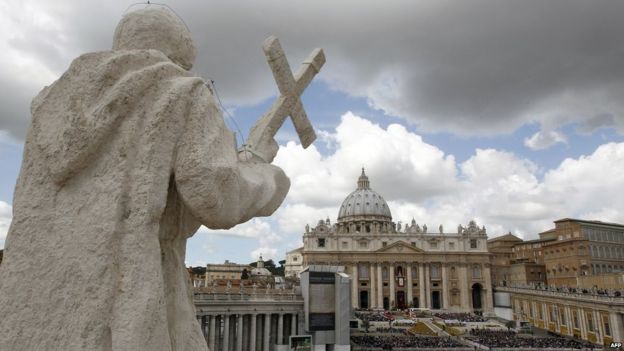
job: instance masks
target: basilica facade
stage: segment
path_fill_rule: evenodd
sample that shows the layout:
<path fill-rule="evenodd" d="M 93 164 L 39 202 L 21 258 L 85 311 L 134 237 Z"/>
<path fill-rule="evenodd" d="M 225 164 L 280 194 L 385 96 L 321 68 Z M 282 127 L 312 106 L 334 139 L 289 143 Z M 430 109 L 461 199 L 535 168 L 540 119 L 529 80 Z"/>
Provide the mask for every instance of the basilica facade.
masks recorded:
<path fill-rule="evenodd" d="M 490 256 L 488 252 L 486 230 L 471 220 L 467 226 L 460 225 L 452 232 L 448 232 L 441 226 L 433 230 L 412 220 L 410 224 L 402 226 L 392 221 L 391 211 L 383 197 L 371 189 L 369 180 L 362 168 L 362 173 L 357 182 L 357 189 L 347 196 L 340 208 L 336 222 L 332 224 L 329 219 L 319 221 L 315 227 L 306 226 L 303 238 L 304 246 L 296 252 L 302 259 L 302 265 L 323 264 L 345 266 L 345 271 L 352 276 L 351 299 L 354 308 L 406 308 L 411 307 L 460 312 L 471 312 L 492 314 L 492 288 L 490 272 Z"/>

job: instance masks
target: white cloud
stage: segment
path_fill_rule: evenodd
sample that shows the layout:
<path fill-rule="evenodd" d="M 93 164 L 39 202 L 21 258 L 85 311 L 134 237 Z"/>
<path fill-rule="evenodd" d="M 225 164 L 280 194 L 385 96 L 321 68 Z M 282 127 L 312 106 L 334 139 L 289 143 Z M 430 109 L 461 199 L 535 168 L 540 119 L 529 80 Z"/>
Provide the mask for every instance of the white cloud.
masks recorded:
<path fill-rule="evenodd" d="M 253 261 L 257 260 L 261 255 L 264 261 L 273 259 L 276 264 L 281 259 L 276 259 L 279 257 L 283 257 L 285 253 L 277 251 L 279 250 L 275 247 L 261 246 L 254 250 L 250 253 L 250 257 Z"/>
<path fill-rule="evenodd" d="M 259 253 L 262 253 L 264 259 L 277 259 L 285 254 L 277 249 L 283 239 L 283 235 L 276 233 L 272 228 L 270 220 L 258 218 L 254 218 L 249 221 L 238 225 L 228 230 L 213 230 L 202 226 L 195 235 L 215 235 L 223 237 L 235 237 L 258 241 L 258 247 L 249 253 L 249 257 L 255 261 L 258 257 Z M 203 245 L 202 248 L 205 248 L 204 253 L 207 254 L 214 253 L 211 245 Z M 202 240 L 198 236 L 195 240 Z"/>
<path fill-rule="evenodd" d="M 551 228 L 554 220 L 566 217 L 575 217 L 624 222 L 624 217 L 618 209 L 624 208 L 624 200 L 620 195 L 624 187 L 624 143 L 603 144 L 590 155 L 564 161 L 557 167 L 545 172 L 530 160 L 519 157 L 514 153 L 492 149 L 477 149 L 472 157 L 458 165 L 452 155 L 446 155 L 435 146 L 427 144 L 417 135 L 398 125 L 391 125 L 385 129 L 351 113 L 346 113 L 334 132 L 325 132 L 335 141 L 335 149 L 328 156 L 322 156 L 313 148 L 304 151 L 294 142 L 282 147 L 275 162 L 284 169 L 291 179 L 291 189 L 285 203 L 275 216 L 280 232 L 295 236 L 302 235 L 306 223 L 314 226 L 319 219 L 328 217 L 334 222 L 341 202 L 355 188 L 361 165 L 365 165 L 373 189 L 382 195 L 388 202 L 395 221 L 410 222 L 413 217 L 420 225 L 427 224 L 429 232 L 437 232 L 441 223 L 447 232 L 455 231 L 458 225 L 475 218 L 479 225 L 485 225 L 490 236 L 497 236 L 511 231 L 526 238 L 535 238 L 539 232 Z"/>
<path fill-rule="evenodd" d="M 12 206 L 7 203 L 3 201 L 0 201 L 0 248 L 4 248 L 4 243 L 11 223 L 12 217 Z"/>
<path fill-rule="evenodd" d="M 350 95 L 365 98 L 373 107 L 416 124 L 424 130 L 470 135 L 510 132 L 527 123 L 538 122 L 552 129 L 566 123 L 578 123 L 583 130 L 609 126 L 624 130 L 622 94 L 624 87 L 620 57 L 616 48 L 623 46 L 621 13 L 624 5 L 619 2 L 597 0 L 601 5 L 587 6 L 581 2 L 566 0 L 542 2 L 531 6 L 513 2 L 471 1 L 395 1 L 390 5 L 383 2 L 347 0 L 341 1 L 318 0 L 303 3 L 269 0 L 265 1 L 213 1 L 210 6 L 198 6 L 191 2 L 177 2 L 171 5 L 193 31 L 198 51 L 195 74 L 216 80 L 225 102 L 241 106 L 259 103 L 277 91 L 260 49 L 262 41 L 271 34 L 279 35 L 294 70 L 314 47 L 323 47 L 329 60 L 317 78 Z M 27 0 L 4 0 L 0 6 L 0 83 L 11 88 L 0 101 L 4 107 L 0 117 L 0 128 L 23 138 L 28 120 L 28 100 L 39 90 L 64 71 L 71 60 L 81 53 L 110 49 L 114 27 L 129 5 L 122 0 L 102 2 L 95 6 L 83 1 L 61 0 L 51 2 Z"/>
<path fill-rule="evenodd" d="M 275 164 L 283 168 L 291 180 L 291 189 L 287 199 L 292 203 L 303 203 L 309 206 L 322 207 L 338 206 L 347 194 L 354 189 L 361 167 L 365 167 L 374 188 L 385 195 L 393 198 L 414 201 L 454 191 L 456 172 L 454 157 L 445 154 L 436 147 L 424 142 L 420 136 L 409 132 L 403 125 L 391 124 L 385 129 L 348 111 L 342 117 L 339 125 L 332 134 L 331 139 L 335 141 L 335 152 L 324 158 L 313 146 L 305 150 L 293 141 L 282 147 L 275 160 Z M 405 187 L 397 187 L 397 184 L 405 184 Z"/>
<path fill-rule="evenodd" d="M 537 132 L 530 137 L 524 140 L 524 145 L 533 150 L 541 150 L 546 149 L 558 143 L 562 143 L 567 144 L 567 137 L 562 132 L 556 131 L 546 131 L 542 130 Z"/>
<path fill-rule="evenodd" d="M 228 230 L 214 230 L 201 226 L 197 233 L 207 234 L 209 235 L 228 236 L 252 239 L 259 239 L 268 237 L 272 237 L 275 235 L 272 231 L 271 226 L 266 220 L 259 218 L 254 218 L 246 222 L 235 226 Z"/>

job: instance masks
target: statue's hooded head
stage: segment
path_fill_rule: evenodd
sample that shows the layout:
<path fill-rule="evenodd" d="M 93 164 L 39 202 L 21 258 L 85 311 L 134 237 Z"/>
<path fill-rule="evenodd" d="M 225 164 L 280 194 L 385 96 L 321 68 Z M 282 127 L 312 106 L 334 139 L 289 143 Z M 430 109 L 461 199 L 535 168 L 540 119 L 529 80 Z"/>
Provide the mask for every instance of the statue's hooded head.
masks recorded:
<path fill-rule="evenodd" d="M 191 34 L 184 23 L 174 14 L 170 10 L 149 8 L 128 13 L 122 18 L 115 31 L 113 42 L 113 50 L 154 49 L 161 51 L 171 60 L 182 67 L 187 70 L 191 69 L 196 55 L 196 49 L 191 38 Z"/>

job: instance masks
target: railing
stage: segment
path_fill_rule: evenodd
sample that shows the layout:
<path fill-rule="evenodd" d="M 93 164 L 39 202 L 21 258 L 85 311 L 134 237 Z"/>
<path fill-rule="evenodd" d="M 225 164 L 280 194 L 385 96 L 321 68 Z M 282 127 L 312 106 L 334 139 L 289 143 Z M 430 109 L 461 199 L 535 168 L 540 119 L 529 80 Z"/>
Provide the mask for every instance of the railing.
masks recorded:
<path fill-rule="evenodd" d="M 531 294 L 548 297 L 553 297 L 571 299 L 582 300 L 592 302 L 607 302 L 620 304 L 624 304 L 624 296 L 613 296 L 585 293 L 566 292 L 528 288 L 512 287 L 497 287 L 494 289 L 498 292 L 513 292 Z"/>
<path fill-rule="evenodd" d="M 232 289 L 228 291 L 222 289 L 200 288 L 194 288 L 194 299 L 196 302 L 207 301 L 277 301 L 304 301 L 301 295 L 296 293 L 291 289 L 254 289 Z"/>

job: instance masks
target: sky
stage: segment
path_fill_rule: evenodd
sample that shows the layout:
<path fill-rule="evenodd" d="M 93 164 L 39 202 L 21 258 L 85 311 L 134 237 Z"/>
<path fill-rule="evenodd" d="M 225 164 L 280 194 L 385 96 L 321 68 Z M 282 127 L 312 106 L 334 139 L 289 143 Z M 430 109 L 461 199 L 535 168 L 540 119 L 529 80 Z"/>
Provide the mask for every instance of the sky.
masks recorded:
<path fill-rule="evenodd" d="M 364 166 L 372 188 L 386 198 L 394 221 L 425 223 L 430 228 L 455 228 L 472 220 L 486 227 L 490 238 L 510 232 L 526 239 L 536 239 L 539 232 L 552 228 L 554 220 L 567 217 L 624 223 L 624 26 L 622 1 L 534 0 L 488 0 L 294 1 L 285 0 L 195 1 L 163 1 L 187 23 L 199 52 L 192 73 L 214 83 L 225 111 L 226 123 L 242 138 L 277 97 L 277 88 L 261 49 L 263 40 L 270 35 L 278 36 L 293 70 L 317 47 L 322 47 L 328 61 L 301 98 L 319 137 L 313 145 L 303 150 L 289 121 L 276 136 L 280 149 L 274 163 L 283 169 L 292 181 L 289 193 L 281 207 L 270 217 L 252 219 L 227 231 L 202 228 L 187 242 L 187 264 L 195 266 L 226 261 L 249 263 L 259 258 L 283 260 L 287 251 L 301 246 L 304 226 L 328 218 L 334 223 L 342 200 L 356 188 L 356 180 Z M 133 1 L 88 2 L 75 0 L 39 1 L 0 1 L 0 141 L 0 248 L 3 244 L 12 218 L 12 195 L 20 167 L 25 135 L 30 122 L 29 101 L 43 88 L 59 78 L 75 58 L 84 53 L 110 49 L 115 26 L 124 13 L 147 6 Z"/>

